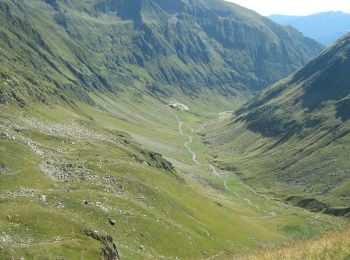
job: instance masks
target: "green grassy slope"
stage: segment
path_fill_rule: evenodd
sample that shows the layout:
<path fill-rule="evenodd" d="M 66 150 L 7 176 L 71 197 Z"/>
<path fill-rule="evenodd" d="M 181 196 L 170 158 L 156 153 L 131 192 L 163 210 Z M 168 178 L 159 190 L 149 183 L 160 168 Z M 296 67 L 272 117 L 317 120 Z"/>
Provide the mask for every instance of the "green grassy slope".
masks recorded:
<path fill-rule="evenodd" d="M 220 176 L 214 175 L 207 165 L 209 158 L 199 135 L 193 133 L 193 142 L 190 147 L 198 154 L 199 166 L 192 161 L 189 152 L 183 145 L 191 134 L 189 127 L 200 129 L 201 123 L 215 116 L 209 113 L 200 117 L 190 112 L 174 112 L 155 99 L 144 99 L 142 104 L 133 103 L 128 96 L 111 97 L 91 95 L 98 107 L 79 103 L 73 108 L 59 106 L 51 107 L 39 105 L 33 107 L 1 106 L 0 157 L 1 168 L 0 219 L 1 234 L 0 253 L 1 258 L 21 257 L 32 258 L 97 258 L 105 247 L 113 248 L 114 242 L 122 259 L 155 259 L 167 257 L 185 259 L 200 259 L 216 255 L 226 256 L 258 248 L 302 238 L 308 238 L 343 225 L 343 221 L 320 214 L 314 214 L 292 207 L 258 194 L 240 182 L 233 173 L 220 171 Z M 91 237 L 87 231 L 103 236 L 112 236 L 113 242 L 106 245 Z M 180 134 L 175 114 L 187 125 Z M 116 221 L 114 226 L 109 223 L 109 219 Z M 168 160 L 175 168 L 169 167 Z"/>
<path fill-rule="evenodd" d="M 217 112 L 235 108 L 254 92 L 302 65 L 321 50 L 322 46 L 303 37 L 293 30 L 287 30 L 245 9 L 220 1 L 162 1 L 154 0 L 132 1 L 57 1 L 53 0 L 39 1 L 0 0 L 0 246 L 0 258 L 64 259 L 77 258 L 96 259 L 99 255 L 109 256 L 118 254 L 124 259 L 157 259 L 166 258 L 197 259 L 228 256 L 254 249 L 315 236 L 331 229 L 343 227 L 343 220 L 293 207 L 259 194 L 241 182 L 234 171 L 223 171 L 213 167 L 214 158 L 203 143 L 203 128 L 217 118 Z M 191 109 L 187 112 L 180 112 L 169 108 L 166 104 L 179 99 Z"/>
<path fill-rule="evenodd" d="M 237 111 L 233 118 L 221 121 L 210 134 L 208 140 L 213 144 L 219 145 L 214 150 L 222 155 L 222 163 L 228 167 L 232 167 L 239 171 L 247 182 L 266 191 L 272 191 L 283 197 L 293 196 L 288 201 L 315 211 L 324 211 L 331 214 L 340 215 L 345 215 L 349 213 L 349 163 L 348 156 L 350 147 L 349 124 L 349 97 L 350 39 L 349 35 L 342 39 L 334 46 L 326 51 L 322 55 L 288 78 L 279 82 L 261 94 L 256 99 Z"/>
<path fill-rule="evenodd" d="M 50 1 L 37 0 L 25 1 L 0 0 L 0 47 L 0 66 L 1 77 L 0 102 L 5 104 L 15 101 L 24 106 L 32 101 L 44 103 L 69 102 L 77 98 L 85 102 L 93 102 L 86 93 L 92 90 L 114 92 L 143 92 L 163 98 L 180 94 L 204 99 L 208 94 L 235 98 L 235 103 L 240 104 L 255 91 L 272 83 L 303 65 L 322 50 L 322 46 L 291 29 L 286 29 L 246 9 L 221 1 L 179 1 L 158 1 L 154 0 L 132 1 L 62 1 L 58 0 Z"/>
<path fill-rule="evenodd" d="M 317 259 L 348 259 L 350 254 L 349 250 L 350 246 L 349 235 L 349 230 L 348 228 L 341 232 L 331 233 L 320 237 L 314 240 L 308 240 L 297 243 L 283 247 L 257 251 L 251 254 L 239 256 L 238 255 L 237 259 L 246 259 L 252 260 L 256 259 L 261 260 L 275 260 L 284 259 L 288 260 L 301 259 L 308 259 L 312 260 Z"/>

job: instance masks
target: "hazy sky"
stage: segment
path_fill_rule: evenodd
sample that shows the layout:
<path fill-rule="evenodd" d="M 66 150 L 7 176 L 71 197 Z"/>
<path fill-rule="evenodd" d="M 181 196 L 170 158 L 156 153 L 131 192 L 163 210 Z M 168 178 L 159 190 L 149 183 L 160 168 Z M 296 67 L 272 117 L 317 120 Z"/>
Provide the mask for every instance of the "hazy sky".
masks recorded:
<path fill-rule="evenodd" d="M 277 14 L 298 15 L 306 15 L 319 12 L 330 11 L 342 11 L 350 13 L 350 0 L 226 0 L 232 2 L 233 2 L 253 10 L 263 15 Z"/>

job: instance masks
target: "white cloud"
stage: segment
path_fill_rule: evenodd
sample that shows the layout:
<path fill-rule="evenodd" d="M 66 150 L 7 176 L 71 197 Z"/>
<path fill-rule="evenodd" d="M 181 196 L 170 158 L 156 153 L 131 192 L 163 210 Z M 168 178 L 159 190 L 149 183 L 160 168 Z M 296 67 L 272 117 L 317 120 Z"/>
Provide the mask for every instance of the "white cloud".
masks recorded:
<path fill-rule="evenodd" d="M 339 11 L 350 12 L 350 0 L 293 0 L 226 0 L 248 8 L 253 10 L 263 15 L 277 14 L 294 15 L 306 15 L 319 12 L 330 11 Z"/>

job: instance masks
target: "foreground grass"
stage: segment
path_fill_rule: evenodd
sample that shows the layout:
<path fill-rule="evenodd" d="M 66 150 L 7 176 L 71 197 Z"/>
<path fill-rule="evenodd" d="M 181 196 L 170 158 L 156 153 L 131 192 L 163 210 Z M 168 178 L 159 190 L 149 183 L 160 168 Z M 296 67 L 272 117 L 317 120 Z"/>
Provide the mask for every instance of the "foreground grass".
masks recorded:
<path fill-rule="evenodd" d="M 203 144 L 199 135 L 194 135 L 191 147 L 198 155 L 201 165 L 195 165 L 190 154 L 184 146 L 191 133 L 187 128 L 180 134 L 175 116 L 164 104 L 145 98 L 140 105 L 128 104 L 127 97 L 119 102 L 108 101 L 108 106 L 93 107 L 78 105 L 73 108 L 58 106 L 53 107 L 39 106 L 22 109 L 14 106 L 1 106 L 0 127 L 0 168 L 0 260 L 24 257 L 30 259 L 98 259 L 103 245 L 85 234 L 85 230 L 94 230 L 100 234 L 112 237 L 122 259 L 162 259 L 166 258 L 197 259 L 228 255 L 234 255 L 251 250 L 279 245 L 298 239 L 309 239 L 344 225 L 341 219 L 323 215 L 292 207 L 258 194 L 240 182 L 237 177 L 229 172 L 222 172 L 222 179 L 214 175 L 208 165 L 207 148 Z M 193 113 L 181 113 L 175 111 L 184 123 L 195 129 L 212 116 L 199 116 Z M 175 164 L 175 169 L 171 171 L 164 169 L 147 155 L 151 151 L 156 151 Z M 111 225 L 108 219 L 113 219 L 117 224 Z M 223 179 L 227 180 L 227 189 L 224 185 Z"/>
<path fill-rule="evenodd" d="M 257 252 L 247 255 L 240 256 L 236 259 L 244 259 L 253 260 L 257 259 L 262 260 L 285 259 L 283 260 L 311 259 L 319 260 L 322 259 L 350 259 L 350 228 L 345 229 L 347 230 L 336 232 L 330 233 L 313 240 L 299 242 L 292 245 L 289 245 L 279 249 L 269 249 Z"/>

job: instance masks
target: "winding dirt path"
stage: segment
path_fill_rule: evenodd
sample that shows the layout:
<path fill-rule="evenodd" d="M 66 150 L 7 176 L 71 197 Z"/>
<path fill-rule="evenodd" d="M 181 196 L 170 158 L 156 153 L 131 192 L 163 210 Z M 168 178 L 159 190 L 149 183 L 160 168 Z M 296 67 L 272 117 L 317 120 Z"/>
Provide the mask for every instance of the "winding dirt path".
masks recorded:
<path fill-rule="evenodd" d="M 197 157 L 196 153 L 190 148 L 190 146 L 193 142 L 193 134 L 198 133 L 202 130 L 204 129 L 204 124 L 201 129 L 196 132 L 194 132 L 194 129 L 181 121 L 174 111 L 169 108 L 170 110 L 174 115 L 177 120 L 179 125 L 178 128 L 179 133 L 182 135 L 184 134 L 183 131 L 182 127 L 185 126 L 190 129 L 191 133 L 191 134 L 188 135 L 189 140 L 188 141 L 184 143 L 185 148 L 191 153 L 193 162 L 197 165 L 204 165 L 201 163 L 196 159 Z M 223 177 L 222 174 L 220 174 L 217 168 L 210 164 L 207 164 L 205 165 L 211 168 L 213 174 L 223 180 L 224 184 L 224 188 L 228 191 L 230 191 L 230 189 L 228 187 L 226 178 Z"/>
<path fill-rule="evenodd" d="M 179 132 L 183 134 L 182 127 L 184 125 L 188 128 L 189 128 L 191 132 L 192 133 L 188 135 L 189 139 L 184 145 L 190 153 L 191 153 L 193 162 L 198 165 L 202 165 L 201 163 L 197 161 L 196 157 L 197 157 L 196 153 L 190 148 L 190 144 L 191 145 L 193 141 L 193 137 L 191 136 L 195 133 L 194 132 L 193 128 L 190 127 L 182 122 L 183 121 L 178 120 L 179 124 Z"/>
<path fill-rule="evenodd" d="M 206 123 L 203 124 L 200 129 L 196 131 L 191 127 L 180 120 L 176 113 L 169 107 L 168 107 L 176 119 L 178 123 L 178 130 L 180 135 L 184 135 L 183 126 L 187 127 L 191 132 L 188 136 L 188 141 L 184 143 L 185 148 L 189 151 L 192 156 L 192 160 L 196 165 L 201 166 L 208 166 L 212 170 L 212 174 L 219 178 L 223 181 L 225 190 L 230 192 L 234 195 L 239 199 L 243 201 L 252 207 L 256 208 L 258 210 L 262 210 L 259 206 L 254 203 L 248 198 L 239 194 L 238 192 L 231 191 L 228 186 L 227 180 L 220 171 L 222 171 L 209 163 L 207 164 L 203 164 L 198 161 L 196 153 L 192 150 L 190 146 L 193 142 L 193 135 L 201 132 L 205 127 Z M 257 192 L 249 186 L 240 181 L 239 181 L 241 185 L 245 186 L 248 190 L 258 196 Z M 223 251 L 213 256 L 207 259 L 216 259 L 226 252 Z M 267 215 L 264 217 L 270 218 L 275 216 L 275 212 L 271 212 L 268 214 L 264 211 Z M 182 174 L 184 173 L 179 172 Z"/>
<path fill-rule="evenodd" d="M 230 189 L 228 188 L 227 181 L 221 174 L 219 174 L 218 170 L 213 165 L 209 164 L 207 165 L 212 169 L 212 173 L 217 176 L 221 179 L 223 180 L 225 189 L 229 191 Z"/>
<path fill-rule="evenodd" d="M 189 140 L 184 144 L 185 148 L 191 153 L 193 162 L 197 165 L 199 165 L 203 166 L 204 164 L 201 163 L 196 159 L 197 157 L 196 153 L 190 148 L 191 143 L 192 145 L 193 139 L 192 135 L 200 132 L 204 129 L 205 125 L 206 124 L 203 124 L 199 131 L 194 132 L 194 129 L 181 121 L 174 111 L 169 107 L 170 110 L 174 115 L 178 122 L 178 130 L 181 135 L 185 134 L 184 133 L 182 128 L 185 126 L 192 132 L 188 136 Z M 205 164 L 207 166 L 212 170 L 212 174 L 216 176 L 222 180 L 223 181 L 225 190 L 230 191 L 231 191 L 228 186 L 227 181 L 227 180 L 220 172 L 216 167 L 209 163 L 210 164 Z M 235 196 L 243 200 L 251 206 L 260 209 L 260 207 L 252 203 L 250 199 L 243 196 L 242 196 L 236 192 L 232 192 Z M 242 185 L 243 185 L 249 188 L 252 192 L 256 194 L 256 193 L 252 188 L 247 185 L 242 183 Z"/>

